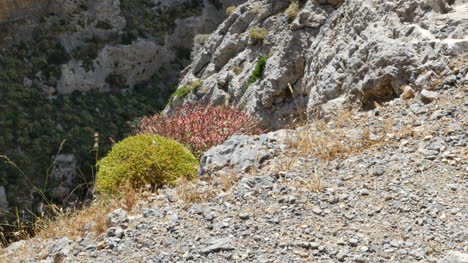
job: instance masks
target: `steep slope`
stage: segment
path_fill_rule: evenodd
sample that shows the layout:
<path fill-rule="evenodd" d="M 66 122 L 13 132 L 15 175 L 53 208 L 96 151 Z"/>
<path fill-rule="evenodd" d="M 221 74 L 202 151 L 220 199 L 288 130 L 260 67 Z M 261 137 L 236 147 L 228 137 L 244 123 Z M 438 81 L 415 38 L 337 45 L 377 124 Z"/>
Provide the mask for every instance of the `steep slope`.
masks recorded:
<path fill-rule="evenodd" d="M 128 135 L 136 118 L 159 111 L 165 106 L 182 69 L 188 64 L 194 35 L 209 33 L 217 27 L 227 15 L 225 9 L 232 4 L 241 4 L 243 0 L 228 1 L 208 0 L 201 1 L 187 0 L 170 1 L 154 0 L 109 0 L 97 1 L 79 0 L 73 1 L 52 0 L 48 1 L 0 1 L 2 20 L 0 24 L 0 157 L 0 197 L 2 201 L 0 215 L 16 215 L 15 208 L 19 207 L 22 217 L 28 218 L 35 214 L 41 214 L 45 196 L 48 201 L 61 202 L 75 202 L 91 183 L 97 159 L 106 153 L 113 141 L 117 141 Z M 4 159 L 2 155 L 7 155 L 12 162 Z"/>
<path fill-rule="evenodd" d="M 252 0 L 238 8 L 211 36 L 197 53 L 192 63 L 185 71 L 179 88 L 199 78 L 204 85 L 185 98 L 175 99 L 173 106 L 180 105 L 184 101 L 219 104 L 228 103 L 236 105 L 261 118 L 266 126 L 277 128 L 291 121 L 299 112 L 306 111 L 310 118 L 327 116 L 326 109 L 349 102 L 357 102 L 366 107 L 372 107 L 374 101 L 385 101 L 399 96 L 406 85 L 417 91 L 430 87 L 434 77 L 449 69 L 447 65 L 452 58 L 468 56 L 468 4 L 463 1 L 411 1 L 399 0 L 385 1 L 381 0 L 363 1 L 358 0 L 338 1 L 256 1 Z M 268 58 L 265 65 L 261 65 L 260 57 Z M 254 73 L 255 67 L 261 68 L 260 72 Z"/>
<path fill-rule="evenodd" d="M 224 144 L 211 149 L 205 156 L 203 167 L 207 172 L 200 179 L 174 188 L 161 189 L 158 193 L 146 193 L 145 198 L 129 212 L 119 209 L 109 214 L 102 234 L 88 231 L 96 222 L 86 222 L 79 225 L 71 224 L 81 235 L 21 241 L 4 250 L 0 257 L 5 262 L 92 262 L 301 262 L 423 262 L 456 263 L 466 262 L 468 248 L 466 242 L 468 236 L 467 155 L 468 129 L 467 66 L 466 61 L 449 72 L 458 77 L 450 84 L 443 84 L 437 92 L 438 98 L 430 101 L 423 97 L 408 99 L 398 98 L 368 112 L 356 110 L 347 112 L 327 124 L 317 124 L 292 130 L 283 130 L 258 136 L 234 136 Z M 69 229 L 57 229 L 62 225 L 51 225 L 51 233 L 70 233 Z"/>

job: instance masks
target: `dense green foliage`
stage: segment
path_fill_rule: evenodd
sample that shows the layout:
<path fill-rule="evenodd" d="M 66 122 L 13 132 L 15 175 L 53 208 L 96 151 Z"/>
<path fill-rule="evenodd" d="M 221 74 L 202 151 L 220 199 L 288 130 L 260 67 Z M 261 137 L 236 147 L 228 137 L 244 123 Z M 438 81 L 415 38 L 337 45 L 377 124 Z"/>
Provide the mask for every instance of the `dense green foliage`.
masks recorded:
<path fill-rule="evenodd" d="M 77 92 L 67 96 L 59 96 L 55 99 L 51 99 L 43 90 L 40 84 L 35 82 L 29 87 L 22 84 L 26 77 L 32 78 L 35 70 L 34 58 L 29 57 L 25 50 L 19 48 L 17 55 L 3 53 L 0 58 L 0 154 L 8 155 L 23 171 L 34 184 L 39 185 L 43 182 L 48 168 L 62 141 L 66 140 L 62 153 L 76 153 L 83 173 L 91 177 L 96 157 L 95 153 L 91 152 L 93 148 L 95 131 L 100 134 L 99 157 L 109 150 L 112 140 L 118 140 L 123 138 L 131 132 L 131 121 L 143 115 L 153 114 L 162 109 L 170 93 L 159 89 L 156 76 L 150 83 L 136 86 L 133 92 L 123 92 L 117 87 L 113 93 L 101 93 L 94 91 L 85 94 Z M 11 184 L 16 185 L 21 182 L 22 178 L 16 169 L 0 161 L 0 185 Z M 120 77 L 114 77 L 110 82 L 118 86 Z"/>
<path fill-rule="evenodd" d="M 99 161 L 98 165 L 99 169 L 96 178 L 96 188 L 97 192 L 112 193 L 118 192 L 124 183 L 129 182 L 133 187 L 138 188 L 146 184 L 150 184 L 157 187 L 164 185 L 174 185 L 179 177 L 190 179 L 196 176 L 199 163 L 193 154 L 181 144 L 171 139 L 155 135 L 138 135 L 129 137 L 120 142 L 115 145 L 106 157 Z"/>
<path fill-rule="evenodd" d="M 252 74 L 248 81 L 248 84 L 243 88 L 245 92 L 246 91 L 250 85 L 254 83 L 258 80 L 261 79 L 264 69 L 266 65 L 266 61 L 270 58 L 268 56 L 264 57 L 265 56 L 260 56 L 257 60 L 254 70 L 253 69 Z"/>
<path fill-rule="evenodd" d="M 106 80 L 111 89 L 111 93 L 100 93 L 93 91 L 86 93 L 77 92 L 66 96 L 58 95 L 54 88 L 61 76 L 60 66 L 74 59 L 82 61 L 86 70 L 93 70 L 93 62 L 104 45 L 126 43 L 128 33 L 120 34 L 110 31 L 105 34 L 91 35 L 75 49 L 68 51 L 61 44 L 59 35 L 65 32 L 76 32 L 76 26 L 71 20 L 63 19 L 52 13 L 41 19 L 41 23 L 34 27 L 31 34 L 31 41 L 11 44 L 8 48 L 0 47 L 0 155 L 5 154 L 22 169 L 28 180 L 24 179 L 16 168 L 0 160 L 0 185 L 19 186 L 27 181 L 40 185 L 44 182 L 44 178 L 61 143 L 65 140 L 61 153 L 73 153 L 77 156 L 83 175 L 89 178 L 93 175 L 96 158 L 105 154 L 110 148 L 112 141 L 118 141 L 131 133 L 132 123 L 136 118 L 158 112 L 165 106 L 172 91 L 159 85 L 161 78 L 155 75 L 151 80 L 136 86 L 133 91 L 127 91 L 126 80 L 120 75 L 110 75 Z M 144 6 L 132 5 L 131 14 L 135 16 L 149 9 Z M 99 154 L 93 152 L 94 136 L 95 132 L 99 133 Z M 101 29 L 111 29 L 110 25 L 103 22 L 98 24 Z M 122 1 L 128 4 L 142 1 Z M 87 11 L 81 4 L 82 11 Z M 9 193 L 16 190 L 10 189 Z M 131 30 L 130 26 L 125 30 Z"/>

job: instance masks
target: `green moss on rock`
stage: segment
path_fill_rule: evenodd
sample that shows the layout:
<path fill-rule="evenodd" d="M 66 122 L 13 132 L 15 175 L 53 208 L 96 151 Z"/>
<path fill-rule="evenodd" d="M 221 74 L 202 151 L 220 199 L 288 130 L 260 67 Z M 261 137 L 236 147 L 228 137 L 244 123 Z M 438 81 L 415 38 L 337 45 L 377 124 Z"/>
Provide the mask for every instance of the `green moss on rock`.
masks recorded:
<path fill-rule="evenodd" d="M 168 104 L 171 105 L 173 101 L 176 97 L 179 98 L 184 98 L 188 96 L 189 94 L 194 93 L 198 90 L 198 88 L 202 86 L 202 82 L 200 80 L 197 80 L 190 82 L 183 86 L 177 89 L 171 96 L 169 100 Z"/>

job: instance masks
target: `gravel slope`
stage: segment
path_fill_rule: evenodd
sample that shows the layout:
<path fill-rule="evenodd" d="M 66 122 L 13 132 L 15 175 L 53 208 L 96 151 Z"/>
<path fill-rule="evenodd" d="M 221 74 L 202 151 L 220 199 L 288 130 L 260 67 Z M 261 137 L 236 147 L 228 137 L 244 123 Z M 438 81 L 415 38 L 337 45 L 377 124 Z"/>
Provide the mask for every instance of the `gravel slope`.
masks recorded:
<path fill-rule="evenodd" d="M 408 100 L 398 98 L 369 111 L 354 111 L 345 119 L 328 122 L 328 130 L 344 132 L 352 141 L 365 130 L 370 131 L 370 137 L 381 138 L 378 143 L 346 153 L 345 157 L 326 161 L 305 155 L 299 146 L 293 148 L 287 147 L 306 127 L 263 135 L 276 138 L 263 150 L 275 152 L 256 168 L 252 166 L 248 172 L 242 172 L 234 163 L 229 167 L 218 167 L 191 184 L 175 189 L 164 189 L 142 201 L 139 207 L 128 214 L 123 210 L 118 210 L 109 215 L 109 228 L 106 234 L 97 236 L 92 233 L 80 239 L 65 238 L 48 240 L 33 239 L 16 243 L 3 251 L 3 262 L 55 262 L 380 262 L 468 262 L 468 197 L 467 193 L 468 157 L 467 147 L 468 137 L 468 77 L 466 67 L 446 77 L 433 91 L 425 91 Z M 201 202 L 188 202 L 197 198 Z"/>

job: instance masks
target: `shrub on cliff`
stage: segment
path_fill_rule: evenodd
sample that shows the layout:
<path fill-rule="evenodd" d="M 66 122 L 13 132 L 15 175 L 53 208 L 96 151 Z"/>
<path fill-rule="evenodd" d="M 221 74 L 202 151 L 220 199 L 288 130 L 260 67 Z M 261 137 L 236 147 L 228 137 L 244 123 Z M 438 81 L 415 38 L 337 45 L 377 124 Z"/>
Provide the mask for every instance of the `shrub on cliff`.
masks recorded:
<path fill-rule="evenodd" d="M 226 14 L 229 15 L 231 15 L 235 12 L 236 6 L 229 6 L 226 10 Z"/>
<path fill-rule="evenodd" d="M 248 33 L 248 36 L 253 39 L 261 41 L 263 41 L 269 33 L 265 28 L 264 28 L 254 27 L 256 28 L 251 28 Z"/>
<path fill-rule="evenodd" d="M 127 182 L 134 188 L 138 188 L 147 184 L 154 186 L 169 185 L 174 185 L 177 179 L 181 177 L 189 179 L 196 176 L 199 163 L 190 151 L 182 145 L 174 140 L 156 135 L 140 135 L 129 137 L 118 143 L 112 148 L 109 154 L 98 163 L 98 171 L 95 184 L 97 192 L 114 193 Z"/>
<path fill-rule="evenodd" d="M 195 154 L 199 156 L 205 151 L 214 146 L 221 144 L 232 135 L 237 134 L 246 134 L 248 135 L 259 134 L 263 131 L 259 127 L 259 122 L 245 113 L 236 108 L 228 106 L 220 106 L 216 107 L 193 104 L 187 104 L 177 108 L 173 114 L 167 117 L 157 114 L 150 117 L 145 117 L 137 124 L 136 131 L 137 134 L 156 134 L 174 139 L 190 147 Z"/>

